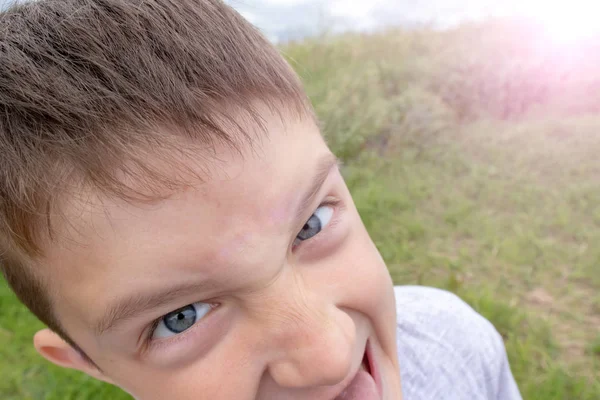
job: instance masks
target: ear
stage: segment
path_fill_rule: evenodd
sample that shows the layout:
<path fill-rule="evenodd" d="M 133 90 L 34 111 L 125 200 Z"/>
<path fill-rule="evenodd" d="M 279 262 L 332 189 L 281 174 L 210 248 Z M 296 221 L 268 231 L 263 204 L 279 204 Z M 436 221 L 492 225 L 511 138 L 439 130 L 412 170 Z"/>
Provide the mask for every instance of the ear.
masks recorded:
<path fill-rule="evenodd" d="M 107 377 L 95 366 L 85 359 L 81 354 L 66 342 L 57 334 L 49 329 L 43 329 L 35 334 L 33 340 L 35 348 L 39 354 L 49 361 L 61 367 L 78 370 L 83 372 L 99 380 L 113 384 L 113 382 Z"/>

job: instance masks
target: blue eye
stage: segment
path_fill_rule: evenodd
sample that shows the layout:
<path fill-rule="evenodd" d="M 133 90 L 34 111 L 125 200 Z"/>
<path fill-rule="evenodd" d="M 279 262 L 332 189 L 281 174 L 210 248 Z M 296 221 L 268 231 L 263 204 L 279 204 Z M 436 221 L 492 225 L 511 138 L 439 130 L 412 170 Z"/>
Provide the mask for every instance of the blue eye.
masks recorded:
<path fill-rule="evenodd" d="M 209 304 L 198 302 L 179 309 L 167 314 L 163 317 L 161 319 L 152 333 L 152 338 L 155 339 L 163 338 L 173 336 L 182 333 L 190 328 L 210 311 L 212 307 Z"/>
<path fill-rule="evenodd" d="M 309 239 L 317 235 L 323 229 L 329 224 L 333 215 L 334 211 L 333 207 L 329 206 L 322 206 L 317 209 L 305 224 L 301 230 L 298 234 L 296 238 L 296 243 L 301 242 Z"/>

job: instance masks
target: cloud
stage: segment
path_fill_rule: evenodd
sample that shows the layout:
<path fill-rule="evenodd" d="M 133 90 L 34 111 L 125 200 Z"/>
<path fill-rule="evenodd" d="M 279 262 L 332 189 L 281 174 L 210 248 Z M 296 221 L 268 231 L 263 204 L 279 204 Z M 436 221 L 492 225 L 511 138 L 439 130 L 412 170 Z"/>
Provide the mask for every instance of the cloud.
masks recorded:
<path fill-rule="evenodd" d="M 313 34 L 326 28 L 335 31 L 351 29 L 358 30 L 369 30 L 392 25 L 400 25 L 411 26 L 424 23 L 440 26 L 450 26 L 468 19 L 476 19 L 491 15 L 510 14 L 509 10 L 513 9 L 520 0 L 506 0 L 502 2 L 491 0 L 369 0 L 362 1 L 352 0 L 230 0 L 229 3 L 242 12 L 253 23 L 269 35 L 283 40 L 308 34 Z"/>
<path fill-rule="evenodd" d="M 320 0 L 255 0 L 251 1 L 231 0 L 227 2 L 235 8 L 269 37 L 274 39 L 283 41 L 307 36 L 315 33 L 324 28 L 330 18 L 327 6 L 327 2 Z"/>

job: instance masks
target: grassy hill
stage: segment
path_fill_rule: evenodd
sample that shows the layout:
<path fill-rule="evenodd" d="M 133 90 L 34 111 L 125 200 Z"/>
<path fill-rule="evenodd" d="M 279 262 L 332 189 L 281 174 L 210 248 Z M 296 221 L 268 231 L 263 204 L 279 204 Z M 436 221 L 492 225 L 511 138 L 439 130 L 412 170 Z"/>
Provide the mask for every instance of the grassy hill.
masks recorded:
<path fill-rule="evenodd" d="M 442 287 L 457 292 L 494 323 L 504 337 L 514 373 L 526 400 L 589 400 L 600 399 L 600 156 L 600 41 L 562 48 L 550 43 L 536 27 L 521 21 L 490 20 L 483 24 L 465 25 L 451 32 L 419 31 L 394 31 L 373 35 L 352 34 L 317 38 L 290 44 L 281 49 L 303 78 L 321 121 L 329 144 L 345 162 L 344 173 L 360 211 L 397 284 L 421 284 Z M 59 371 L 38 358 L 31 347 L 31 335 L 39 326 L 0 282 L 0 399 L 126 399 L 116 389 L 94 382 L 78 374 Z"/>

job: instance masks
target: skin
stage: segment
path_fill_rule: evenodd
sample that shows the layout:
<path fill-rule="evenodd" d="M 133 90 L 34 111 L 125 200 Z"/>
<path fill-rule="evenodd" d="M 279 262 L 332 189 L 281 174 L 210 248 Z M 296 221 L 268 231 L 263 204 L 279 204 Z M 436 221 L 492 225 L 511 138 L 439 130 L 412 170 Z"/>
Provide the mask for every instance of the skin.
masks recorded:
<path fill-rule="evenodd" d="M 42 356 L 63 367 L 74 368 L 120 387 L 138 399 L 259 399 L 330 400 L 337 396 L 357 373 L 368 340 L 383 383 L 383 400 L 401 399 L 395 332 L 396 316 L 392 282 L 385 265 L 362 222 L 338 168 L 316 125 L 309 120 L 285 122 L 264 112 L 267 132 L 255 151 L 242 156 L 221 148 L 205 182 L 194 184 L 153 205 L 131 204 L 90 194 L 85 202 L 71 203 L 64 212 L 70 223 L 64 227 L 62 237 L 46 249 L 45 266 L 54 289 L 56 310 L 67 331 L 99 368 L 90 365 L 54 333 L 46 329 L 35 335 L 34 344 Z M 210 306 L 210 311 L 186 331 L 174 336 L 147 340 L 154 321 L 173 311 L 193 303 Z M 103 333 L 95 332 L 98 322 L 115 303 L 147 293 L 154 294 L 179 285 L 193 286 L 162 295 L 154 308 L 134 312 Z M 302 242 L 297 236 L 314 212 L 334 213 L 317 234 Z M 299 216 L 296 210 L 309 191 L 319 169 L 327 166 L 324 180 Z"/>

